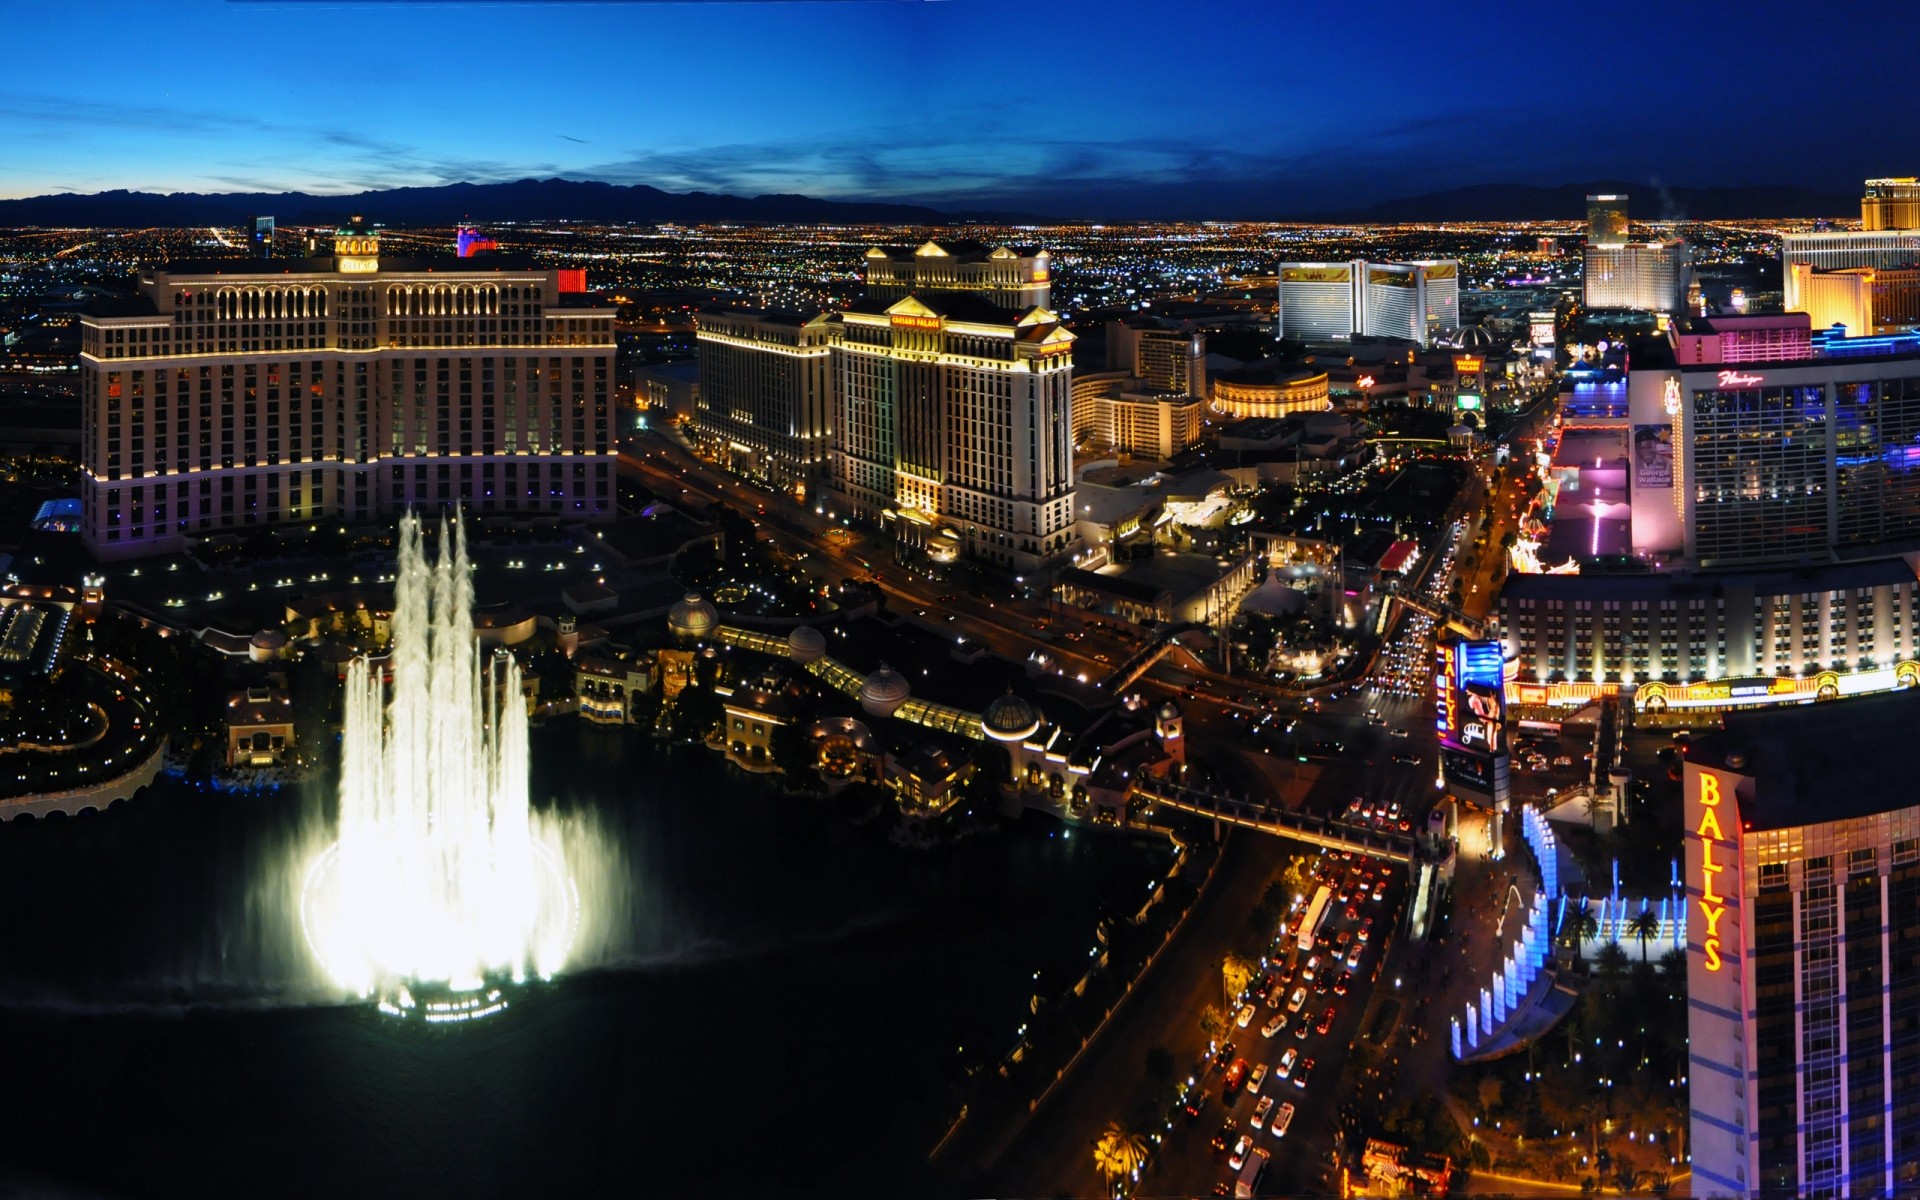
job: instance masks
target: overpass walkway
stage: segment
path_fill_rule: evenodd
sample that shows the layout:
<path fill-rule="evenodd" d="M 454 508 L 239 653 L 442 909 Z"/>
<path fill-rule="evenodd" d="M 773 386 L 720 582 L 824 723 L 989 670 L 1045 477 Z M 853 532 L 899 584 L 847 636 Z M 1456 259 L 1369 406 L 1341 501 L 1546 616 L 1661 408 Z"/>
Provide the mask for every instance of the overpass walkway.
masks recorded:
<path fill-rule="evenodd" d="M 1338 820 L 1295 813 L 1249 801 L 1216 795 L 1207 791 L 1149 782 L 1136 786 L 1134 795 L 1152 807 L 1162 807 L 1215 819 L 1240 827 L 1280 836 L 1326 848 L 1353 851 L 1399 863 L 1411 863 L 1416 859 L 1414 837 L 1397 831 L 1390 833 Z"/>

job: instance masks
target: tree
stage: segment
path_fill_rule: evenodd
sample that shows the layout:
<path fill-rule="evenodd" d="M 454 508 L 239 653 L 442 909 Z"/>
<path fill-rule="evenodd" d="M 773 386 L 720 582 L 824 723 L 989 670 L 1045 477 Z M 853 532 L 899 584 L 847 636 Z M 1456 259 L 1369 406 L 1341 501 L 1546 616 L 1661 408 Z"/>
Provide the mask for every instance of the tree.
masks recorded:
<path fill-rule="evenodd" d="M 1597 915 L 1589 907 L 1580 909 L 1569 918 L 1566 924 L 1566 928 L 1570 936 L 1572 946 L 1576 951 L 1587 942 L 1597 938 L 1600 928 Z"/>
<path fill-rule="evenodd" d="M 1639 943 L 1642 963 L 1647 962 L 1647 942 L 1659 935 L 1661 924 L 1659 915 L 1650 908 L 1643 908 L 1630 922 L 1630 930 Z"/>
<path fill-rule="evenodd" d="M 1229 1002 L 1237 1004 L 1253 978 L 1254 964 L 1248 960 L 1236 955 L 1229 954 L 1222 961 L 1222 979 Z"/>
<path fill-rule="evenodd" d="M 1095 1166 L 1102 1173 L 1110 1194 L 1116 1181 L 1132 1178 L 1145 1164 L 1151 1146 L 1145 1136 L 1117 1121 L 1110 1121 L 1106 1129 L 1096 1141 L 1094 1147 Z"/>
<path fill-rule="evenodd" d="M 1209 1004 L 1203 1008 L 1199 1018 L 1199 1023 L 1202 1034 L 1213 1044 L 1217 1044 L 1225 1037 L 1229 1024 L 1226 1016 L 1217 1005 Z"/>

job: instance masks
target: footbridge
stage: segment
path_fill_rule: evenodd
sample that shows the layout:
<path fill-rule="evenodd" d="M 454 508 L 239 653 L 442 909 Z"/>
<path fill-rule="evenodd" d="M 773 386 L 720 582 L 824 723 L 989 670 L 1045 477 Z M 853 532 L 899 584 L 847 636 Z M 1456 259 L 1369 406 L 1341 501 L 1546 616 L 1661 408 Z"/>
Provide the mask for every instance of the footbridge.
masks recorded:
<path fill-rule="evenodd" d="M 1188 813 L 1330 849 L 1353 851 L 1400 863 L 1412 863 L 1415 858 L 1415 842 L 1410 834 L 1382 831 L 1333 819 L 1291 812 L 1249 800 L 1226 797 L 1199 789 L 1149 782 L 1135 788 L 1134 796 L 1146 804 Z"/>
<path fill-rule="evenodd" d="M 1100 682 L 1100 686 L 1113 694 L 1122 691 L 1138 680 L 1172 649 L 1178 638 L 1190 632 L 1212 630 L 1207 624 L 1199 622 L 1184 622 L 1167 628 L 1117 666 Z"/>

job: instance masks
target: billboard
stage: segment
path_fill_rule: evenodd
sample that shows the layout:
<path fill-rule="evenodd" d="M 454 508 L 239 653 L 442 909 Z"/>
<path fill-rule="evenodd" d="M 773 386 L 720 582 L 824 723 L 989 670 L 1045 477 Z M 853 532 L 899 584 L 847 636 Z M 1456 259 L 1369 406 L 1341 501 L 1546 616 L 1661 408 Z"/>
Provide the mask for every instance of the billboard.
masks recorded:
<path fill-rule="evenodd" d="M 1313 283 L 1317 282 L 1334 283 L 1345 283 L 1351 281 L 1351 268 L 1343 266 L 1329 266 L 1325 267 L 1283 267 L 1280 273 L 1280 281 L 1288 283 Z"/>
<path fill-rule="evenodd" d="M 1450 787 L 1494 800 L 1506 789 L 1508 758 L 1505 724 L 1504 648 L 1500 640 L 1486 640 L 1449 642 L 1438 647 L 1435 677 L 1437 725 L 1440 733 L 1443 778 Z"/>
<path fill-rule="evenodd" d="M 1633 484 L 1635 488 L 1662 490 L 1670 489 L 1673 481 L 1672 458 L 1673 452 L 1671 427 L 1666 425 L 1642 424 L 1634 426 L 1632 452 Z"/>

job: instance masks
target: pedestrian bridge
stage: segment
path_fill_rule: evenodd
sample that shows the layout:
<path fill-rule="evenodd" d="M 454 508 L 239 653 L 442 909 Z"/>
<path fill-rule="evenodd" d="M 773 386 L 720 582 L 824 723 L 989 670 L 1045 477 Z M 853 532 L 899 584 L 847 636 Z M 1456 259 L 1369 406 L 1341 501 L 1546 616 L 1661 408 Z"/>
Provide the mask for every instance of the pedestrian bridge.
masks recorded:
<path fill-rule="evenodd" d="M 1411 863 L 1416 856 L 1413 836 L 1395 831 L 1390 833 L 1334 819 L 1290 812 L 1253 801 L 1221 796 L 1206 791 L 1151 782 L 1135 788 L 1134 796 L 1150 805 L 1188 813 L 1330 849 L 1349 850 L 1400 863 Z"/>

